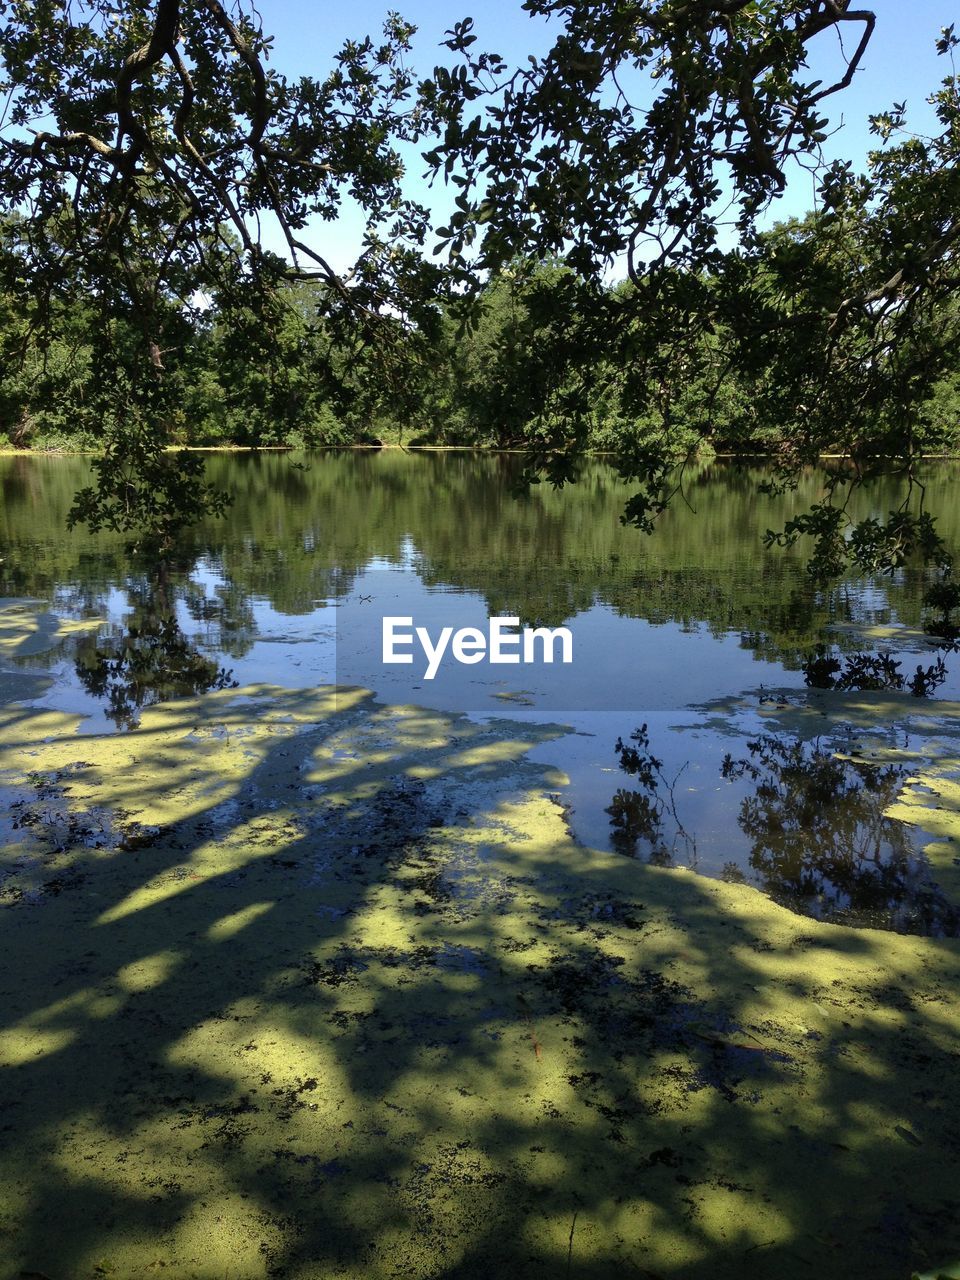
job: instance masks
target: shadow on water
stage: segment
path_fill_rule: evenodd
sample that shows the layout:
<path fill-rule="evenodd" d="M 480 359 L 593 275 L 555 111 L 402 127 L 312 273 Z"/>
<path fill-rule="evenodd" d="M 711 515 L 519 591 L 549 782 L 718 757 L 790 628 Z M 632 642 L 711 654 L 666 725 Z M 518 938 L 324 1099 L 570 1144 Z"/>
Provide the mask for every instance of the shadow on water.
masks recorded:
<path fill-rule="evenodd" d="M 156 836 L 130 848 L 71 844 L 36 856 L 70 860 L 84 887 L 6 903 L 0 1028 L 6 1145 L 1 1246 L 8 1263 L 62 1280 L 114 1274 L 319 1280 L 331 1276 L 454 1278 L 655 1275 L 700 1278 L 868 1275 L 894 1280 L 960 1251 L 960 1205 L 940 1173 L 958 1157 L 960 1110 L 955 1087 L 957 957 L 941 943 L 796 923 L 754 893 L 585 853 L 567 842 L 541 770 L 522 763 L 530 727 L 495 730 L 414 710 L 391 712 L 358 695 L 344 705 L 252 690 L 152 710 L 140 729 L 119 737 L 78 739 L 49 742 L 55 716 L 15 712 L 4 722 L 0 765 L 10 773 L 30 750 L 33 788 L 57 784 L 78 813 L 89 800 L 140 812 Z M 789 767 L 771 746 L 756 768 Z"/>

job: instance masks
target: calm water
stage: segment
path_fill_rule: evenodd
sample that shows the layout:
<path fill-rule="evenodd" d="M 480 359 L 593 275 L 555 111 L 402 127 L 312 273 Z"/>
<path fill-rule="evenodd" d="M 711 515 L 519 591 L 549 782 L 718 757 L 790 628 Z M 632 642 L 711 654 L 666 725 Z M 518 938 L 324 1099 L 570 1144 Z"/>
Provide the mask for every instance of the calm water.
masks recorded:
<path fill-rule="evenodd" d="M 150 702 L 259 680 L 294 687 L 336 682 L 363 684 L 381 697 L 484 716 L 542 720 L 567 726 L 538 756 L 563 768 L 571 780 L 562 793 L 573 832 L 587 844 L 658 863 L 746 881 L 806 915 L 912 931 L 957 933 L 960 923 L 921 854 L 927 837 L 883 815 L 908 776 L 894 756 L 908 747 L 934 760 L 957 754 L 957 724 L 942 703 L 960 696 L 960 656 L 945 655 L 945 672 L 930 698 L 887 697 L 883 716 L 845 718 L 807 688 L 802 667 L 821 644 L 842 663 L 858 652 L 889 650 L 907 677 L 939 656 L 920 631 L 926 575 L 914 567 L 877 580 L 852 579 L 818 591 L 805 574 L 802 552 L 765 552 L 759 537 L 819 496 L 815 475 L 779 502 L 757 497 L 758 473 L 721 465 L 703 469 L 652 539 L 619 525 L 628 492 L 602 463 L 587 463 L 578 484 L 559 493 L 544 487 L 522 501 L 509 496 L 516 459 L 468 454 L 409 454 L 392 452 L 211 457 L 210 477 L 237 494 L 229 519 L 192 531 L 166 566 L 146 564 L 120 537 L 65 533 L 64 516 L 88 469 L 79 459 L 0 459 L 0 596 L 38 599 L 59 617 L 99 620 L 99 626 L 66 640 L 54 651 L 16 659 L 18 671 L 53 677 L 26 686 L 33 702 L 83 713 L 85 732 L 126 731 Z M 382 612 L 412 615 L 418 624 L 485 627 L 488 616 L 517 616 L 523 624 L 570 627 L 577 659 L 568 669 L 448 667 L 431 683 L 416 669 L 382 667 L 379 621 Z M 928 476 L 927 501 L 951 547 L 960 548 L 960 514 L 951 499 L 958 469 L 939 465 Z M 857 495 L 857 513 L 884 515 L 897 503 L 896 491 L 879 485 Z"/>

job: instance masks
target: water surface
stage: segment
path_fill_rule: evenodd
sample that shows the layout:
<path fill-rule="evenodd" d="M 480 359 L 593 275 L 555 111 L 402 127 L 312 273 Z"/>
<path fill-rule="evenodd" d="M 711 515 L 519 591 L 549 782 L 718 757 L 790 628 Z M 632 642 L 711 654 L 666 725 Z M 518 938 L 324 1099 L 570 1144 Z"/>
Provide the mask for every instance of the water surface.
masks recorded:
<path fill-rule="evenodd" d="M 944 656 L 944 676 L 926 699 L 887 689 L 842 697 L 808 689 L 802 667 L 819 649 L 845 663 L 857 653 L 888 651 L 904 676 L 934 667 L 939 652 L 922 634 L 922 599 L 929 577 L 917 566 L 878 579 L 850 578 L 828 589 L 816 588 L 805 571 L 803 551 L 765 551 L 760 537 L 820 496 L 817 475 L 777 502 L 757 495 L 761 472 L 727 465 L 705 466 L 651 538 L 620 525 L 627 490 L 602 462 L 586 462 L 579 483 L 560 492 L 542 486 L 520 501 L 510 494 L 519 463 L 509 456 L 389 452 L 211 456 L 210 476 L 237 495 L 228 519 L 193 530 L 166 564 L 156 565 L 120 537 L 64 531 L 71 495 L 88 477 L 83 459 L 0 458 L 0 596 L 40 601 L 41 634 L 21 645 L 7 665 L 22 678 L 17 697 L 85 715 L 85 732 L 124 732 L 155 701 L 260 681 L 299 689 L 337 681 L 371 687 L 379 698 L 489 716 L 564 724 L 569 731 L 535 753 L 565 769 L 570 784 L 559 793 L 574 834 L 587 845 L 754 885 L 794 909 L 812 916 L 914 932 L 957 933 L 959 920 L 942 869 L 923 854 L 931 836 L 887 812 L 911 786 L 919 760 L 950 775 L 957 745 L 960 657 Z M 489 616 L 517 616 L 525 624 L 571 627 L 578 659 L 569 670 L 444 668 L 444 678 L 428 683 L 407 669 L 383 670 L 376 616 L 388 607 L 434 624 L 484 625 Z M 960 519 L 950 499 L 957 468 L 937 465 L 927 478 L 927 502 L 949 544 L 960 548 Z M 894 487 L 878 484 L 855 495 L 856 514 L 884 516 L 900 499 Z M 58 617 L 85 624 L 48 648 L 42 638 Z"/>

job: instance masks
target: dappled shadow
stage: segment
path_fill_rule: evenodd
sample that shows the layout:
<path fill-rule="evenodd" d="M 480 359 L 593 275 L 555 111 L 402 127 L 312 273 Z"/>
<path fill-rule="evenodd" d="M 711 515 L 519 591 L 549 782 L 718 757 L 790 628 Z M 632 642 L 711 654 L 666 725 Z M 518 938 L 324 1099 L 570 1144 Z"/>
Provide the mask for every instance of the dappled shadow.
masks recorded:
<path fill-rule="evenodd" d="M 10 835 L 5 854 L 1 1051 L 4 1096 L 3 1253 L 9 1264 L 72 1280 L 100 1274 L 257 1277 L 703 1276 L 869 1275 L 891 1280 L 960 1253 L 959 1207 L 941 1175 L 956 1160 L 960 1114 L 954 1083 L 960 966 L 955 943 L 834 928 L 791 916 L 752 891 L 581 850 L 568 840 L 559 807 L 544 795 L 557 782 L 524 755 L 552 731 L 525 725 L 482 725 L 413 708 L 384 708 L 356 690 L 330 696 L 252 688 L 149 709 L 141 728 L 121 737 L 72 737 L 68 717 L 14 710 L 0 724 L 0 769 L 26 805 L 68 815 L 67 827 L 32 823 Z M 97 812 L 100 841 L 69 836 Z"/>

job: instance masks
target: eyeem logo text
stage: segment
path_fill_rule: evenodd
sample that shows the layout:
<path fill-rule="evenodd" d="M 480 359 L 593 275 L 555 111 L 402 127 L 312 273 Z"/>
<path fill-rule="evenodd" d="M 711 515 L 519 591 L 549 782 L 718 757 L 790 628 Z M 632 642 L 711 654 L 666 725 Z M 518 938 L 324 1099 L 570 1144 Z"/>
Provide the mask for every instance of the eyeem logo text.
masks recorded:
<path fill-rule="evenodd" d="M 413 617 L 385 616 L 382 620 L 382 660 L 384 664 L 413 664 L 413 649 L 418 643 L 426 660 L 425 679 L 434 679 L 445 656 L 449 652 L 455 661 L 468 666 L 486 661 L 492 664 L 518 664 L 553 663 L 558 644 L 561 664 L 570 664 L 573 660 L 573 637 L 568 628 L 525 628 L 521 631 L 518 617 L 490 617 L 487 634 L 475 627 L 442 627 L 435 642 L 425 627 L 413 627 Z"/>

